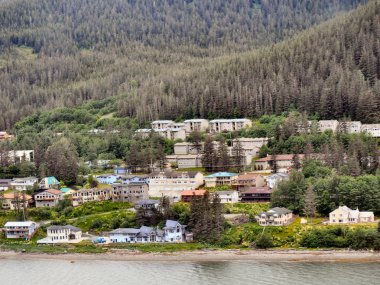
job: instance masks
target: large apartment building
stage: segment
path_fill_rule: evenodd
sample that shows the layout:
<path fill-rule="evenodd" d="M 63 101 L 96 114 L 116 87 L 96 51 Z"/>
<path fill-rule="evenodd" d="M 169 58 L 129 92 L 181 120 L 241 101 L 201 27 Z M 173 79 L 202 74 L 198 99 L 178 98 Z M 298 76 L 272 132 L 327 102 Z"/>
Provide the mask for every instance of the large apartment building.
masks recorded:
<path fill-rule="evenodd" d="M 87 202 L 96 201 L 100 201 L 109 200 L 111 199 L 111 195 L 112 189 L 110 188 L 103 188 L 101 189 L 95 188 L 91 189 L 81 189 L 72 194 L 72 202 L 73 206 L 78 206 L 83 204 Z"/>
<path fill-rule="evenodd" d="M 142 200 L 147 200 L 149 197 L 149 187 L 147 183 L 145 182 L 131 182 L 127 184 L 117 183 L 116 183 L 112 185 L 112 200 L 115 202 L 127 202 L 134 203 L 138 202 Z"/>
<path fill-rule="evenodd" d="M 241 119 L 218 119 L 210 121 L 210 131 L 213 133 L 227 132 L 231 132 L 241 130 L 252 125 L 252 121 L 248 119 L 243 118 Z"/>

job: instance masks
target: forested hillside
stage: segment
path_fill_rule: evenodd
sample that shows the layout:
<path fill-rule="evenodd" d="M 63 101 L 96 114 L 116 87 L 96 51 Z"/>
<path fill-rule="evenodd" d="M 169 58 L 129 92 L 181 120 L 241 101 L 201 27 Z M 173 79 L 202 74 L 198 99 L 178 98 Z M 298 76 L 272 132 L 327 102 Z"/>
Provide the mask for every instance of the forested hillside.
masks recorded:
<path fill-rule="evenodd" d="M 233 70 L 238 65 L 230 61 L 231 54 L 243 52 L 288 38 L 309 27 L 367 2 L 367 0 L 301 0 L 239 0 L 235 1 L 213 0 L 168 0 L 162 1 L 140 0 L 66 0 L 2 0 L 0 6 L 0 128 L 11 128 L 16 121 L 39 110 L 50 109 L 55 107 L 79 105 L 90 99 L 99 99 L 124 93 L 136 96 L 128 106 L 122 100 L 119 113 L 127 115 L 136 115 L 142 120 L 159 116 L 166 116 L 175 105 L 182 105 L 184 93 L 180 94 L 174 80 L 184 79 L 184 92 L 198 70 L 206 66 L 213 66 L 214 62 L 225 61 L 229 62 L 222 68 Z M 193 108 L 198 107 L 200 101 L 213 100 L 212 96 L 208 96 L 209 84 L 196 86 L 187 96 Z M 215 107 L 205 105 L 201 109 L 187 114 L 204 114 L 205 108 L 211 107 L 208 116 L 232 115 L 230 109 L 227 113 L 214 112 Z M 248 85 L 247 90 L 237 96 L 256 98 Z M 136 100 L 140 96 L 152 106 L 148 107 Z M 184 110 L 182 106 L 170 115 L 176 116 Z M 239 109 L 242 102 L 237 100 L 234 107 Z M 246 108 L 242 108 L 239 112 L 247 113 Z M 196 96 L 200 89 L 203 96 Z M 249 114 L 258 114 L 266 109 L 261 107 L 262 111 Z M 265 54 L 266 61 L 272 60 Z M 243 78 L 244 70 L 239 71 Z M 136 111 L 130 109 L 139 106 Z M 217 96 L 225 96 L 223 92 Z M 216 79 L 217 75 L 209 77 Z M 205 84 L 200 81 L 196 84 Z"/>
<path fill-rule="evenodd" d="M 137 94 L 133 100 L 128 100 L 123 103 L 120 110 L 125 115 L 138 117 L 143 120 L 158 117 L 164 118 L 191 117 L 232 117 L 241 116 L 256 117 L 266 114 L 279 114 L 290 109 L 297 109 L 313 114 L 317 113 L 324 119 L 348 117 L 370 123 L 380 122 L 380 1 L 372 1 L 368 5 L 353 12 L 300 34 L 288 41 L 266 48 L 232 57 L 208 67 L 183 75 L 166 78 L 161 85 L 155 82 Z"/>

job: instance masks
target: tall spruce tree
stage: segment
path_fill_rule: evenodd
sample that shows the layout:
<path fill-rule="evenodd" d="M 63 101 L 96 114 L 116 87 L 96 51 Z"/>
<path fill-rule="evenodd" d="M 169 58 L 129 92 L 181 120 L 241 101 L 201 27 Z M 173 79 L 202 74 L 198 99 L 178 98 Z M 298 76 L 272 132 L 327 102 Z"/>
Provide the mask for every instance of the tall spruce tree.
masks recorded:
<path fill-rule="evenodd" d="M 216 153 L 214 148 L 214 144 L 212 139 L 209 135 L 205 140 L 203 153 L 202 160 L 202 164 L 205 169 L 207 172 L 211 172 L 214 171 L 215 167 L 216 159 Z"/>

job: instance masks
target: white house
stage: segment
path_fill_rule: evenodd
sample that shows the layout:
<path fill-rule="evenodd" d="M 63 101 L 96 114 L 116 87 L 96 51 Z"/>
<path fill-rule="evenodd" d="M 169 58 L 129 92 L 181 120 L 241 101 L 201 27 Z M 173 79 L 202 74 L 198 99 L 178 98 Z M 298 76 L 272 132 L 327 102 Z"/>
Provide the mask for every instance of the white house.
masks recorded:
<path fill-rule="evenodd" d="M 360 212 L 357 208 L 356 210 L 352 210 L 346 206 L 340 206 L 329 214 L 329 223 L 332 224 L 340 224 L 359 223 L 374 222 L 374 213 L 372 212 Z"/>
<path fill-rule="evenodd" d="M 34 160 L 34 150 L 12 150 L 14 151 L 9 151 L 8 154 L 9 160 L 14 163 L 19 163 L 25 161 L 29 162 L 33 162 Z"/>
<path fill-rule="evenodd" d="M 239 202 L 239 193 L 236 191 L 216 191 L 215 193 L 219 196 L 221 203 L 225 204 L 226 203 L 235 203 Z"/>
<path fill-rule="evenodd" d="M 59 190 L 53 189 L 49 189 L 34 195 L 34 199 L 36 204 L 36 207 L 52 207 L 56 206 L 59 202 L 59 201 L 63 199 L 63 193 Z"/>
<path fill-rule="evenodd" d="M 274 173 L 276 174 L 269 175 L 265 177 L 267 184 L 272 190 L 278 183 L 279 182 L 283 180 L 287 180 L 289 179 L 289 175 L 286 173 Z"/>
<path fill-rule="evenodd" d="M 38 224 L 32 221 L 18 221 L 14 222 L 7 222 L 4 226 L 7 238 L 16 239 L 31 239 L 38 228 L 39 226 Z"/>
<path fill-rule="evenodd" d="M 182 225 L 177 221 L 169 220 L 167 220 L 164 228 L 164 241 L 167 242 L 185 242 L 186 240 L 186 232 L 185 230 L 186 226 Z"/>
<path fill-rule="evenodd" d="M 12 188 L 14 190 L 21 191 L 25 191 L 33 188 L 35 184 L 39 183 L 38 182 L 38 179 L 35 177 L 27 177 L 25 178 L 17 178 L 13 179 L 9 184 L 11 189 Z"/>
<path fill-rule="evenodd" d="M 268 210 L 270 211 L 260 213 L 256 218 L 256 219 L 261 226 L 284 226 L 288 224 L 292 221 L 293 216 L 292 211 L 288 210 L 289 209 L 279 207 L 275 207 L 275 208 Z"/>
<path fill-rule="evenodd" d="M 45 244 L 48 243 L 76 243 L 82 241 L 82 230 L 79 228 L 69 225 L 62 226 L 54 225 L 47 228 L 47 237 L 43 239 L 37 241 L 37 243 Z"/>
<path fill-rule="evenodd" d="M 10 182 L 13 180 L 10 179 L 0 179 L 0 192 L 3 191 L 4 191 L 8 190 L 10 186 Z"/>
<path fill-rule="evenodd" d="M 140 229 L 128 228 L 120 228 L 109 232 L 110 240 L 113 243 L 141 243 L 162 242 L 163 240 L 163 234 L 164 234 L 162 230 L 156 229 L 151 227 L 141 226 Z"/>
<path fill-rule="evenodd" d="M 39 184 L 40 189 L 59 189 L 60 183 L 55 177 L 51 176 L 52 177 L 46 177 L 41 180 Z"/>

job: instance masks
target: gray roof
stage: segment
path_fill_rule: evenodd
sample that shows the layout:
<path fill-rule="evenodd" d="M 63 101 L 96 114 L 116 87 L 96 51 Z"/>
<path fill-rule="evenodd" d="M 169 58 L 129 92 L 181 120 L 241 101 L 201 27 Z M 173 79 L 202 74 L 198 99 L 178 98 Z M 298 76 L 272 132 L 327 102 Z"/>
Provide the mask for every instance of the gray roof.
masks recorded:
<path fill-rule="evenodd" d="M 138 234 L 140 231 L 140 229 L 128 228 L 119 228 L 109 232 L 109 234 Z"/>
<path fill-rule="evenodd" d="M 71 225 L 60 226 L 58 225 L 54 225 L 49 227 L 48 226 L 47 230 L 54 230 L 69 229 L 73 232 L 76 232 L 83 231 L 79 228 L 75 227 Z"/>
<path fill-rule="evenodd" d="M 176 226 L 178 225 L 184 228 L 186 227 L 185 225 L 181 225 L 178 221 L 168 220 L 167 219 L 164 229 L 170 229 L 178 227 Z"/>
<path fill-rule="evenodd" d="M 158 200 L 142 200 L 137 202 L 136 201 L 135 205 L 139 205 L 139 206 L 143 205 L 158 204 L 161 202 Z"/>
<path fill-rule="evenodd" d="M 261 215 L 272 216 L 276 214 L 276 215 L 280 215 L 285 214 L 292 213 L 292 211 L 288 209 L 281 207 L 276 207 L 271 209 L 266 212 L 263 212 L 259 214 Z"/>

